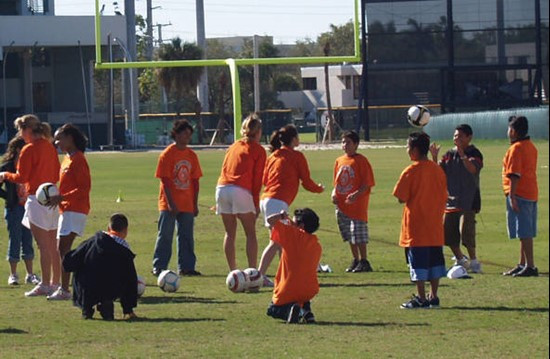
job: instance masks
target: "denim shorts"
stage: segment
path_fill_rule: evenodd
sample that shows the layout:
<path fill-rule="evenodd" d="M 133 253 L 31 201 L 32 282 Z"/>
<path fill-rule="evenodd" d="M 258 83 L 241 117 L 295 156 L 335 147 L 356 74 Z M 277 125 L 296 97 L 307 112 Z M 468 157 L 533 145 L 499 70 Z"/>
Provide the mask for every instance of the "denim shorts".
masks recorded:
<path fill-rule="evenodd" d="M 443 247 L 439 246 L 432 247 L 410 247 L 405 249 L 406 258 L 409 265 L 410 277 L 412 281 L 425 281 L 438 279 L 446 276 L 447 271 L 445 266 L 445 262 L 443 254 Z"/>
<path fill-rule="evenodd" d="M 537 201 L 532 201 L 516 196 L 519 212 L 515 212 L 512 208 L 511 203 L 510 196 L 506 196 L 507 220 L 507 225 L 509 238 L 512 239 L 518 238 L 523 239 L 536 237 L 537 229 Z"/>

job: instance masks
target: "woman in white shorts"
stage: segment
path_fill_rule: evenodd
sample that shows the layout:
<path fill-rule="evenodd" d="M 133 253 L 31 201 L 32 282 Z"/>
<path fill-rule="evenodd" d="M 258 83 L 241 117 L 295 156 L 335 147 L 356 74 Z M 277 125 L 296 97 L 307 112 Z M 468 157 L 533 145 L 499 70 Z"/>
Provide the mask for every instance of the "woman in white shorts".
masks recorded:
<path fill-rule="evenodd" d="M 52 197 L 50 201 L 51 206 L 59 206 L 60 217 L 57 233 L 58 243 L 57 247 L 61 261 L 70 250 L 75 237 L 83 235 L 88 213 L 90 209 L 90 203 L 89 196 L 91 188 L 91 180 L 90 171 L 84 153 L 86 149 L 87 140 L 83 133 L 75 126 L 71 124 L 65 124 L 56 131 L 55 138 L 55 143 L 60 150 L 66 154 L 61 166 L 59 191 L 61 195 Z M 68 300 L 72 298 L 69 289 L 70 274 L 62 269 L 61 286 L 52 294 L 48 296 L 48 300 Z"/>
<path fill-rule="evenodd" d="M 262 184 L 262 178 L 266 157 L 265 149 L 259 143 L 262 132 L 262 122 L 254 113 L 243 122 L 241 132 L 242 138 L 229 147 L 225 156 L 216 190 L 216 213 L 221 215 L 225 229 L 224 244 L 224 250 L 230 270 L 237 269 L 235 246 L 237 219 L 241 221 L 246 237 L 246 250 L 249 267 L 256 268 L 258 247 L 255 226 L 256 218 L 260 212 L 259 205 L 259 195 Z"/>
<path fill-rule="evenodd" d="M 28 297 L 49 295 L 59 287 L 61 272 L 61 265 L 56 243 L 56 235 L 59 215 L 56 208 L 40 205 L 35 196 L 36 191 L 40 184 L 48 182 L 58 183 L 60 165 L 56 149 L 51 142 L 51 129 L 48 123 L 43 123 L 34 115 L 25 115 L 15 119 L 14 126 L 26 143 L 21 152 L 18 160 L 16 173 L 0 172 L 0 181 L 7 180 L 11 182 L 24 184 L 26 190 L 29 195 L 25 207 L 25 212 L 22 223 L 30 229 L 40 251 L 40 260 L 42 275 L 42 282 L 38 284 L 30 291 L 24 294 Z"/>

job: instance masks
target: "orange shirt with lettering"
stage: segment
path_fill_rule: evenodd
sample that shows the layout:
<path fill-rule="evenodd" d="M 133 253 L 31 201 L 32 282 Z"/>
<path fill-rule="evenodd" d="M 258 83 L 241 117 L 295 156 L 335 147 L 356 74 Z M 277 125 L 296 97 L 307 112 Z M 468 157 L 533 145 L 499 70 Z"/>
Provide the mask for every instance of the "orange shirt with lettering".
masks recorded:
<path fill-rule="evenodd" d="M 262 184 L 262 178 L 266 160 L 266 154 L 264 148 L 258 143 L 254 141 L 247 141 L 243 139 L 236 142 L 229 147 L 226 153 L 222 167 L 220 176 L 218 180 L 218 185 L 236 185 L 248 190 L 252 194 L 255 206 L 259 208 L 259 196 Z"/>
<path fill-rule="evenodd" d="M 353 156 L 343 155 L 336 159 L 334 167 L 333 184 L 338 202 L 337 206 L 340 211 L 350 218 L 367 222 L 368 220 L 368 206 L 370 197 L 371 189 L 375 184 L 372 168 L 367 158 L 361 154 L 357 153 Z M 346 199 L 348 195 L 356 191 L 363 186 L 368 186 L 367 190 L 359 195 L 353 203 L 346 203 Z"/>
<path fill-rule="evenodd" d="M 511 184 L 510 175 L 515 175 L 519 178 L 516 189 L 516 195 L 525 199 L 533 201 L 538 201 L 538 187 L 536 169 L 537 171 L 537 163 L 538 151 L 530 139 L 515 141 L 508 149 L 503 160 L 502 178 L 504 194 L 509 195 L 511 188 Z"/>
<path fill-rule="evenodd" d="M 264 191 L 261 198 L 273 198 L 284 201 L 290 206 L 297 194 L 300 182 L 305 189 L 311 192 L 320 193 L 323 191 L 323 187 L 318 185 L 311 179 L 308 164 L 304 155 L 300 152 L 286 147 L 282 147 L 271 154 L 266 161 L 263 177 Z"/>
<path fill-rule="evenodd" d="M 322 249 L 317 237 L 293 225 L 278 220 L 274 225 L 271 235 L 271 240 L 280 245 L 282 249 L 278 270 L 275 279 L 275 285 L 272 300 L 275 305 L 284 305 L 290 303 L 297 302 L 301 304 L 311 300 L 319 291 L 319 285 L 317 275 L 317 269 L 322 253 Z"/>
<path fill-rule="evenodd" d="M 196 189 L 194 186 L 193 181 L 202 177 L 202 172 L 198 158 L 195 152 L 188 147 L 182 150 L 177 148 L 175 144 L 171 144 L 162 152 L 159 158 L 155 176 L 160 179 L 167 179 L 172 197 L 179 211 L 191 213 L 195 211 L 195 205 L 194 201 Z M 161 181 L 160 187 L 158 205 L 159 211 L 169 211 L 170 209 Z"/>
<path fill-rule="evenodd" d="M 56 150 L 52 143 L 45 139 L 41 138 L 25 145 L 21 150 L 17 164 L 17 169 L 16 173 L 6 173 L 5 179 L 11 182 L 25 184 L 25 190 L 30 195 L 35 195 L 37 188 L 42 184 L 48 182 L 56 184 L 59 179 L 60 165 L 58 155 Z"/>
<path fill-rule="evenodd" d="M 61 165 L 59 189 L 63 199 L 59 206 L 60 212 L 63 213 L 69 211 L 88 214 L 90 210 L 90 203 L 91 179 L 89 167 L 84 154 L 80 150 L 66 156 Z"/>
<path fill-rule="evenodd" d="M 399 246 L 404 247 L 444 246 L 444 232 L 443 221 L 447 198 L 448 197 L 446 175 L 439 165 L 432 161 L 423 160 L 414 162 L 403 171 L 393 191 L 394 196 L 405 203 L 403 211 Z"/>

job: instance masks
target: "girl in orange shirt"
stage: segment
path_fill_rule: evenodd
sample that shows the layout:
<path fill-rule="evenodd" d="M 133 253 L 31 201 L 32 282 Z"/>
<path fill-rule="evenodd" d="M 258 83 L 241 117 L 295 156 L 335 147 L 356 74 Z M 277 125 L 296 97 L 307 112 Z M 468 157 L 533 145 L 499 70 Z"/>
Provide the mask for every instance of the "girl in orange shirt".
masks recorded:
<path fill-rule="evenodd" d="M 86 149 L 87 139 L 77 127 L 71 124 L 65 124 L 55 132 L 55 143 L 59 149 L 67 154 L 61 166 L 59 190 L 60 195 L 50 198 L 51 207 L 59 206 L 60 217 L 57 235 L 58 241 L 57 245 L 61 261 L 71 249 L 72 244 L 76 236 L 82 236 L 90 208 L 89 196 L 91 188 L 91 182 L 90 171 L 84 153 Z M 49 300 L 69 300 L 71 296 L 69 289 L 70 274 L 62 269 L 61 286 L 51 295 L 46 298 Z"/>
<path fill-rule="evenodd" d="M 266 157 L 265 151 L 259 143 L 262 133 L 262 122 L 254 113 L 243 122 L 241 133 L 244 138 L 231 145 L 226 153 L 216 190 L 216 212 L 221 215 L 225 229 L 224 250 L 230 271 L 238 268 L 235 257 L 235 241 L 238 218 L 241 222 L 246 236 L 246 249 L 249 267 L 256 268 L 257 264 L 257 240 L 255 228 L 256 219 L 260 211 L 259 206 L 259 194 L 262 184 L 262 178 Z"/>
<path fill-rule="evenodd" d="M 37 242 L 40 252 L 40 258 L 42 274 L 42 282 L 38 284 L 30 291 L 25 293 L 26 297 L 37 296 L 46 296 L 51 294 L 59 287 L 61 272 L 61 265 L 56 243 L 56 236 L 59 214 L 57 209 L 41 205 L 37 202 L 35 194 L 39 185 L 46 182 L 56 183 L 59 179 L 60 166 L 57 152 L 51 141 L 51 129 L 49 124 L 41 122 L 36 116 L 28 114 L 16 119 L 14 125 L 27 144 L 22 149 L 17 165 L 17 173 L 0 172 L 0 182 L 7 180 L 14 183 L 24 183 L 29 196 L 25 205 L 25 213 L 22 223 L 29 228 Z"/>

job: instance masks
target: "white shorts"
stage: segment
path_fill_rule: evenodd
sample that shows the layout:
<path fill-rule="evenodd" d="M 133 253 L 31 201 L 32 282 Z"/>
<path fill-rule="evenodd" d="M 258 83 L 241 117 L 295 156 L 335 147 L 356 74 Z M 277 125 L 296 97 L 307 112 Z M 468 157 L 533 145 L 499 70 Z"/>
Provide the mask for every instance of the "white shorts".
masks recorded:
<path fill-rule="evenodd" d="M 74 232 L 78 237 L 83 235 L 86 222 L 87 218 L 87 215 L 77 212 L 70 211 L 66 211 L 59 216 L 58 229 L 57 234 L 57 238 L 68 235 Z"/>
<path fill-rule="evenodd" d="M 256 209 L 254 203 L 252 194 L 247 190 L 239 186 L 233 185 L 225 185 L 216 187 L 216 214 L 234 214 L 255 213 Z"/>
<path fill-rule="evenodd" d="M 270 226 L 267 220 L 269 217 L 275 214 L 279 214 L 283 210 L 288 213 L 289 207 L 287 203 L 281 200 L 276 199 L 272 198 L 265 198 L 260 201 L 260 208 L 264 215 L 264 223 L 265 227 L 270 227 Z"/>
<path fill-rule="evenodd" d="M 25 204 L 25 212 L 22 220 L 22 224 L 26 227 L 30 229 L 30 223 L 38 227 L 47 231 L 57 230 L 58 226 L 58 222 L 59 214 L 57 207 L 52 208 L 45 206 L 41 205 L 37 200 L 35 195 L 29 195 Z"/>

